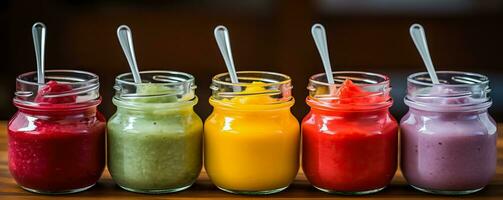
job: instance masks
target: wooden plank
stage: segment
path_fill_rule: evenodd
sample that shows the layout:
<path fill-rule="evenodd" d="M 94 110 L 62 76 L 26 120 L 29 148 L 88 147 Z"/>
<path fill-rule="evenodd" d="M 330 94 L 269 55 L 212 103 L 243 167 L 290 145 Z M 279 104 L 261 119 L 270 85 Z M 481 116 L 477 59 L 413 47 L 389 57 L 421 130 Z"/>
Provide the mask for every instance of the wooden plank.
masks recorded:
<path fill-rule="evenodd" d="M 152 195 L 138 194 L 125 191 L 115 185 L 108 172 L 105 170 L 104 174 L 95 187 L 87 191 L 70 195 L 58 196 L 59 199 L 71 199 L 75 198 L 84 199 L 186 199 L 223 199 L 258 198 L 264 196 L 246 196 L 229 194 L 219 190 L 210 181 L 206 173 L 202 171 L 198 181 L 189 189 L 178 193 L 158 195 Z M 264 197 L 276 199 L 306 199 L 304 198 L 317 199 L 335 198 L 342 199 L 393 198 L 425 199 L 423 198 L 436 199 L 453 198 L 451 197 L 426 194 L 415 190 L 408 186 L 398 170 L 397 173 L 390 186 L 384 190 L 378 193 L 364 196 L 354 197 L 327 194 L 317 190 L 310 185 L 301 171 L 300 171 L 294 183 L 285 191 Z M 51 199 L 55 196 L 41 195 L 32 193 L 22 190 L 11 177 L 9 173 L 7 164 L 6 139 L 6 126 L 5 122 L 0 122 L 0 200 L 15 199 Z M 500 133 L 498 141 L 498 160 L 497 173 L 492 182 L 482 191 L 472 195 L 462 196 L 465 198 L 490 199 L 502 199 L 503 195 L 503 137 Z M 499 124 L 499 130 L 501 130 L 503 124 Z"/>

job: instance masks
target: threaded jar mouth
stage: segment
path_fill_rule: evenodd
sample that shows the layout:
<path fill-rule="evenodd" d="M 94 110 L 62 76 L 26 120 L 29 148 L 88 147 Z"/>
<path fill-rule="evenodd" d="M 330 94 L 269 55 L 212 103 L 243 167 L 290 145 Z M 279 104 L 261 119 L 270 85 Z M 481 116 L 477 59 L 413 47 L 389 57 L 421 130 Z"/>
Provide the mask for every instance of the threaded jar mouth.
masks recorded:
<path fill-rule="evenodd" d="M 432 111 L 441 111 L 445 112 L 452 111 L 466 111 L 482 109 L 487 109 L 493 104 L 489 94 L 491 90 L 489 86 L 489 79 L 484 75 L 475 73 L 458 71 L 436 71 L 440 84 L 433 84 L 427 72 L 420 72 L 409 75 L 407 79 L 407 94 L 404 100 L 405 104 L 416 109 Z"/>
<path fill-rule="evenodd" d="M 16 78 L 16 89 L 15 96 L 13 100 L 16 106 L 35 109 L 49 109 L 64 106 L 70 109 L 75 108 L 99 104 L 101 100 L 99 93 L 99 77 L 95 74 L 89 72 L 77 70 L 70 70 L 60 69 L 58 70 L 46 70 L 44 74 L 45 76 L 45 83 L 38 83 L 37 76 L 37 72 L 34 71 L 25 73 L 20 75 Z"/>
<path fill-rule="evenodd" d="M 291 78 L 284 74 L 274 72 L 260 71 L 238 71 L 237 74 L 239 82 L 237 83 L 232 83 L 228 73 L 222 73 L 213 77 L 210 87 L 212 91 L 212 95 L 209 102 L 218 102 L 226 104 L 258 105 L 277 104 L 288 102 L 293 100 L 291 93 L 293 87 L 291 83 Z"/>
<path fill-rule="evenodd" d="M 391 89 L 389 77 L 384 75 L 375 73 L 358 71 L 336 71 L 338 72 L 333 72 L 334 84 L 328 83 L 326 74 L 322 73 L 316 74 L 310 77 L 308 87 L 309 95 L 305 101 L 311 106 L 327 109 L 349 109 L 353 110 L 364 109 L 373 109 L 391 106 L 392 102 L 390 94 Z"/>
<path fill-rule="evenodd" d="M 150 71 L 141 71 L 140 76 L 142 80 L 142 83 L 135 83 L 132 73 L 124 73 L 117 76 L 114 88 L 116 92 L 113 101 L 115 105 L 132 109 L 157 108 L 165 108 L 182 105 L 180 103 L 189 105 L 193 105 L 197 102 L 197 98 L 195 94 L 196 85 L 195 84 L 195 78 L 190 74 L 176 71 L 158 70 L 152 70 Z"/>

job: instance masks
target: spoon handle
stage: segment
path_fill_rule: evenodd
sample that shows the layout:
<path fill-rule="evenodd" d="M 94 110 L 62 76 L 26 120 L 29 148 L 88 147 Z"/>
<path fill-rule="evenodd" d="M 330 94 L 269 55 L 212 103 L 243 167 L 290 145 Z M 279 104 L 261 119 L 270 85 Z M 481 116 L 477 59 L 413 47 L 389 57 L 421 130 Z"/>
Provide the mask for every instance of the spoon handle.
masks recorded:
<path fill-rule="evenodd" d="M 221 53 L 223 57 L 231 79 L 232 84 L 233 83 L 238 83 L 239 81 L 236 72 L 233 59 L 230 42 L 229 35 L 227 28 L 225 26 L 219 25 L 221 26 L 217 26 L 214 30 L 214 35 L 219 48 Z"/>
<path fill-rule="evenodd" d="M 37 82 L 40 84 L 45 84 L 44 68 L 45 48 L 45 44 L 46 28 L 45 24 L 41 23 L 42 22 L 36 22 L 32 27 L 32 33 L 35 51 L 37 67 Z"/>
<path fill-rule="evenodd" d="M 311 31 L 314 40 L 322 60 L 325 71 L 327 78 L 328 83 L 331 84 L 335 84 L 332 71 L 329 57 L 327 41 L 325 28 L 320 24 L 316 24 L 312 26 Z"/>
<path fill-rule="evenodd" d="M 410 34 L 415 45 L 420 54 L 429 74 L 433 84 L 439 84 L 439 81 L 434 68 L 428 48 L 425 32 L 423 27 L 419 24 L 413 24 L 410 28 Z"/>
<path fill-rule="evenodd" d="M 136 84 L 142 83 L 135 56 L 134 48 L 133 44 L 132 33 L 129 27 L 125 25 L 122 25 L 118 27 L 117 31 L 117 35 L 121 46 L 125 55 L 130 66 L 134 81 Z"/>

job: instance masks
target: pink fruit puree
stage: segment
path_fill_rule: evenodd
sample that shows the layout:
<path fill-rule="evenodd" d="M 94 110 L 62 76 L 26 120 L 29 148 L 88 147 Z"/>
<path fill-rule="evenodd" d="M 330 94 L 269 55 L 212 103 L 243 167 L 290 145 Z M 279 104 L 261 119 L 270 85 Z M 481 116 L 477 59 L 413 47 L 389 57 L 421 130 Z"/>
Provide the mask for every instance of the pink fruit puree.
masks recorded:
<path fill-rule="evenodd" d="M 50 97 L 44 97 L 44 95 L 65 93 L 73 88 L 69 85 L 50 81 L 40 90 L 34 101 L 39 104 L 29 107 L 15 103 L 19 110 L 11 120 L 8 127 L 8 146 L 9 168 L 12 175 L 19 185 L 28 189 L 44 192 L 65 192 L 92 186 L 99 178 L 104 168 L 105 162 L 105 118 L 95 109 L 99 102 L 94 102 L 89 105 L 76 107 L 75 103 L 78 96 Z"/>

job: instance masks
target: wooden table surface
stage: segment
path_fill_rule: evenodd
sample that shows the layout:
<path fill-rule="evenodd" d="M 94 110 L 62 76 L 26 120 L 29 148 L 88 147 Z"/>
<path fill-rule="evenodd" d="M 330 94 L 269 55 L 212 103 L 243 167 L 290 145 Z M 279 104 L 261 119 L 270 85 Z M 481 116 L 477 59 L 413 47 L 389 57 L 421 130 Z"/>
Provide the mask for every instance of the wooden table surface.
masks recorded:
<path fill-rule="evenodd" d="M 503 136 L 500 132 L 498 142 L 498 160 L 497 173 L 491 183 L 483 190 L 475 194 L 458 197 L 441 196 L 426 194 L 415 190 L 407 185 L 400 172 L 397 173 L 390 186 L 384 190 L 378 193 L 369 195 L 354 197 L 327 194 L 317 190 L 308 183 L 302 172 L 299 173 L 294 183 L 286 190 L 276 194 L 264 196 L 246 196 L 229 194 L 219 190 L 211 183 L 204 171 L 201 174 L 197 182 L 189 189 L 178 193 L 158 195 L 149 195 L 133 193 L 125 191 L 116 186 L 106 170 L 101 178 L 94 187 L 86 191 L 75 194 L 55 196 L 41 195 L 28 192 L 18 187 L 8 171 L 7 156 L 6 127 L 5 122 L 0 122 L 0 200 L 15 199 L 51 199 L 56 197 L 60 199 L 158 199 L 227 199 L 250 198 L 298 199 L 306 199 L 304 198 L 316 199 L 335 198 L 342 199 L 387 198 L 392 198 L 399 199 L 404 198 L 417 199 L 466 198 L 489 199 L 503 199 Z M 503 129 L 503 124 L 499 124 L 499 130 Z"/>

